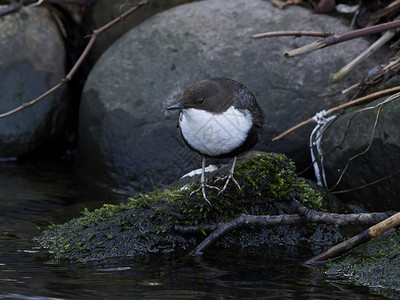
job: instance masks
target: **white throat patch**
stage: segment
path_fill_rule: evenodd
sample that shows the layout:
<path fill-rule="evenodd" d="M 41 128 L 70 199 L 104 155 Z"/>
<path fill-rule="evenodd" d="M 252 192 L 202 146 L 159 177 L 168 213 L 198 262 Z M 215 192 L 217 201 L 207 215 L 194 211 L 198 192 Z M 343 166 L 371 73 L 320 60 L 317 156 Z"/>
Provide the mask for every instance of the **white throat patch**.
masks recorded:
<path fill-rule="evenodd" d="M 252 126 L 252 118 L 249 112 L 242 112 L 236 109 L 232 106 L 228 110 L 221 114 L 215 114 L 202 110 L 191 108 L 182 110 L 180 115 L 179 124 L 183 136 L 187 143 L 200 152 L 206 155 L 212 156 L 216 156 L 228 153 L 240 145 L 246 140 L 248 132 Z"/>

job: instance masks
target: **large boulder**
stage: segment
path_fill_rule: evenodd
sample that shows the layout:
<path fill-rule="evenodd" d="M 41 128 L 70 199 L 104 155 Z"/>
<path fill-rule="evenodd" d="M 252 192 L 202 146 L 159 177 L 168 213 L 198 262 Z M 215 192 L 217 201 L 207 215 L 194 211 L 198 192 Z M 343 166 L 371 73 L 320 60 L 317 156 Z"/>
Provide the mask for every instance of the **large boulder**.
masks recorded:
<path fill-rule="evenodd" d="M 348 28 L 342 21 L 328 16 L 315 14 L 301 7 L 290 7 L 284 10 L 278 10 L 265 0 L 240 0 L 234 1 L 210 0 L 183 5 L 156 15 L 137 26 L 122 37 L 105 52 L 93 69 L 85 85 L 80 110 L 79 153 L 81 168 L 89 178 L 113 187 L 134 191 L 152 188 L 172 181 L 177 177 L 200 165 L 198 156 L 186 148 L 176 128 L 178 114 L 164 110 L 168 105 L 178 102 L 186 88 L 195 81 L 215 77 L 228 77 L 243 83 L 251 90 L 264 110 L 266 121 L 261 140 L 255 148 L 266 151 L 284 152 L 296 161 L 297 166 L 301 169 L 310 164 L 308 144 L 310 127 L 304 128 L 278 142 L 272 142 L 271 139 L 288 128 L 324 109 L 334 106 L 344 101 L 341 90 L 357 81 L 377 62 L 372 58 L 357 70 L 352 77 L 336 85 L 329 84 L 329 75 L 353 58 L 368 45 L 367 41 L 359 39 L 291 59 L 284 58 L 283 54 L 286 50 L 296 48 L 313 40 L 309 38 L 296 39 L 287 37 L 259 40 L 251 39 L 252 34 L 268 31 L 283 30 L 305 30 L 345 32 Z"/>
<path fill-rule="evenodd" d="M 50 12 L 44 8 L 25 8 L 19 12 L 0 18 L 0 88 L 1 92 L 0 99 L 0 113 L 4 113 L 34 99 L 59 82 L 64 76 L 65 51 L 62 37 Z M 59 134 L 64 125 L 66 100 L 61 89 L 40 102 L 13 115 L 0 119 L 0 157 L 16 157 L 30 152 L 36 149 L 45 142 Z"/>
<path fill-rule="evenodd" d="M 171 0 L 167 1 L 163 0 L 153 0 L 150 1 L 138 11 L 128 18 L 124 19 L 118 26 L 114 26 L 102 33 L 101 38 L 98 39 L 94 45 L 89 55 L 93 60 L 97 60 L 102 53 L 114 42 L 125 33 L 145 20 L 155 14 L 170 8 L 184 3 L 196 1 L 197 0 Z M 99 28 L 116 18 L 130 8 L 130 5 L 125 5 L 120 1 L 98 0 L 98 1 L 91 11 L 91 17 L 94 28 Z"/>

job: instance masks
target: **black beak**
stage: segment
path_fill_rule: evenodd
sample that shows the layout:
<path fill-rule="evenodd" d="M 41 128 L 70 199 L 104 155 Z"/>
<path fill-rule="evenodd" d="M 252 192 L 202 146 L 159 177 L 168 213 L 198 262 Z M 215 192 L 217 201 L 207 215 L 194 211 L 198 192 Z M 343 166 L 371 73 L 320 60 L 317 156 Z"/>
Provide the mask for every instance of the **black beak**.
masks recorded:
<path fill-rule="evenodd" d="M 177 103 L 175 104 L 170 106 L 165 109 L 168 110 L 173 110 L 184 109 L 184 107 L 180 104 L 182 103 Z"/>

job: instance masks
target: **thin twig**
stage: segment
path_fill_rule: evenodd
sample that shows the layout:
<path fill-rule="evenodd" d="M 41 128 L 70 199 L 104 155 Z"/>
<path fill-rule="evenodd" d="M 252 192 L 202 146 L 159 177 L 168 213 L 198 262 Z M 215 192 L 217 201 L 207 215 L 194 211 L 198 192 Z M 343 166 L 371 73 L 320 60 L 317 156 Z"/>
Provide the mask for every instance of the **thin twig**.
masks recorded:
<path fill-rule="evenodd" d="M 333 32 L 326 32 L 306 31 L 276 31 L 274 32 L 270 32 L 255 34 L 251 36 L 252 38 L 256 39 L 268 37 L 287 36 L 293 36 L 297 37 L 306 36 L 323 37 L 327 37 L 334 34 Z"/>
<path fill-rule="evenodd" d="M 355 89 L 360 88 L 357 93 L 364 91 L 366 86 L 387 80 L 388 79 L 393 76 L 396 76 L 400 69 L 400 58 L 396 58 L 378 71 L 370 75 L 361 83 L 354 84 L 354 85 L 349 87 L 342 91 L 342 94 L 345 95 L 350 93 L 354 91 Z"/>
<path fill-rule="evenodd" d="M 0 0 L 0 5 L 8 5 L 8 6 L 0 10 L 0 17 L 13 13 L 17 12 L 24 7 L 32 7 L 39 6 L 43 4 L 44 0 L 21 0 L 17 1 L 13 0 Z M 69 6 L 72 5 L 78 5 L 85 6 L 93 4 L 94 0 L 46 0 L 46 4 L 53 4 Z"/>
<path fill-rule="evenodd" d="M 361 97 L 349 102 L 340 105 L 330 109 L 326 111 L 326 115 L 328 115 L 343 109 L 347 108 L 367 102 L 379 97 L 392 93 L 400 92 L 400 86 L 399 86 L 387 89 L 367 95 L 368 96 Z M 313 121 L 313 117 L 310 118 L 296 125 L 282 133 L 271 140 L 275 141 L 279 140 L 285 136 L 302 127 L 312 122 Z"/>
<path fill-rule="evenodd" d="M 369 186 L 376 184 L 380 182 L 388 179 L 399 174 L 400 174 L 400 170 L 386 176 L 375 180 L 371 182 L 367 183 L 363 185 L 348 189 L 344 190 L 336 191 L 330 191 L 330 194 L 339 194 L 346 193 L 362 189 Z"/>
<path fill-rule="evenodd" d="M 330 191 L 334 190 L 340 183 L 348 168 L 350 164 L 350 162 L 364 155 L 368 152 L 371 147 L 374 140 L 375 133 L 379 118 L 383 105 L 379 105 L 378 110 L 376 114 L 375 120 L 372 132 L 371 133 L 370 140 L 366 148 L 362 151 L 354 155 L 349 158 L 337 181 L 336 182 L 329 190 Z M 361 110 L 358 112 L 369 110 L 377 108 L 375 106 L 373 107 L 368 107 Z M 349 127 L 347 126 L 346 130 Z"/>
<path fill-rule="evenodd" d="M 63 4 L 75 4 L 86 5 L 93 4 L 98 0 L 46 0 L 46 3 Z M 19 0 L 20 4 L 24 6 L 28 6 L 32 4 L 39 3 L 43 0 Z M 15 3 L 17 1 L 13 0 L 0 0 L 0 5 L 11 5 Z"/>
<path fill-rule="evenodd" d="M 38 102 L 42 100 L 57 90 L 67 82 L 70 81 L 82 63 L 91 49 L 98 35 L 99 35 L 121 21 L 140 8 L 149 2 L 149 0 L 142 0 L 127 11 L 110 22 L 98 29 L 93 30 L 91 37 L 87 45 L 79 58 L 72 68 L 64 78 L 56 85 L 38 97 L 29 102 L 23 103 L 18 107 L 12 110 L 2 114 L 0 114 L 0 118 L 6 117 L 24 109 L 33 105 Z"/>
<path fill-rule="evenodd" d="M 371 134 L 369 143 L 365 149 L 359 153 L 356 154 L 349 158 L 337 181 L 336 182 L 329 190 L 330 193 L 333 190 L 339 185 L 345 174 L 346 173 L 351 161 L 352 161 L 367 153 L 371 147 L 374 140 L 375 133 L 379 118 L 381 112 L 384 104 L 386 104 L 400 97 L 400 93 L 397 93 L 387 98 L 383 101 L 373 106 L 368 107 L 361 109 L 354 115 L 351 118 L 347 124 L 346 129 L 346 134 L 347 136 L 348 129 L 350 126 L 350 124 L 355 116 L 364 111 L 372 110 L 377 109 L 375 120 Z M 343 138 L 342 143 L 345 142 Z M 380 181 L 379 179 L 378 182 Z"/>
<path fill-rule="evenodd" d="M 373 24 L 378 21 L 379 21 L 379 19 L 397 10 L 400 6 L 400 0 L 396 0 L 394 1 L 384 8 L 376 12 L 369 17 L 370 20 L 367 26 L 369 26 Z"/>
<path fill-rule="evenodd" d="M 383 35 L 376 41 L 371 45 L 364 51 L 353 60 L 336 73 L 331 77 L 331 83 L 335 83 L 337 82 L 348 74 L 354 67 L 367 58 L 372 54 L 378 50 L 378 49 L 389 41 L 397 34 L 397 30 L 390 30 Z"/>
<path fill-rule="evenodd" d="M 398 28 L 400 27 L 400 20 L 396 20 L 394 21 L 385 23 L 356 30 L 340 35 L 335 34 L 328 37 L 322 40 L 316 41 L 299 48 L 289 51 L 284 54 L 287 58 L 294 57 L 300 55 L 316 50 L 339 43 L 353 39 L 378 33 Z"/>
<path fill-rule="evenodd" d="M 18 2 L 17 3 L 13 3 L 6 7 L 0 10 L 0 17 L 13 13 L 17 12 L 18 11 L 22 8 L 22 4 Z"/>

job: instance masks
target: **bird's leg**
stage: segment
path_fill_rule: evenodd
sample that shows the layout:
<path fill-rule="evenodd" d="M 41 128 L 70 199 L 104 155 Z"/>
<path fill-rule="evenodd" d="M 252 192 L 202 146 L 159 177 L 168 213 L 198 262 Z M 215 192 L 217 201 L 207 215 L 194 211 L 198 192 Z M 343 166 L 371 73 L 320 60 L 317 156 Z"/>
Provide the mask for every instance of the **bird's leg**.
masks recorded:
<path fill-rule="evenodd" d="M 226 188 L 230 180 L 232 179 L 232 180 L 240 190 L 241 188 L 239 184 L 233 176 L 236 163 L 237 157 L 238 156 L 235 156 L 232 163 L 232 166 L 229 172 L 226 176 L 217 178 L 216 181 L 226 179 L 226 181 L 223 188 L 218 194 L 218 195 L 222 193 Z"/>
<path fill-rule="evenodd" d="M 199 188 L 195 190 L 190 193 L 190 196 L 195 193 L 196 193 L 201 190 L 204 199 L 211 207 L 211 202 L 207 199 L 205 191 L 205 187 L 212 188 L 219 190 L 219 188 L 214 186 L 209 185 L 206 183 L 205 176 L 205 156 L 203 156 L 202 159 L 202 170 L 200 186 Z"/>

